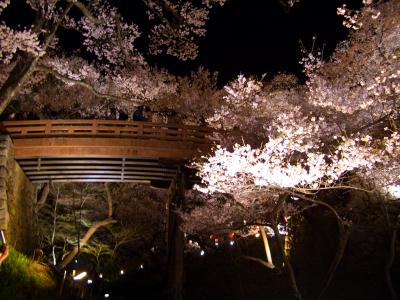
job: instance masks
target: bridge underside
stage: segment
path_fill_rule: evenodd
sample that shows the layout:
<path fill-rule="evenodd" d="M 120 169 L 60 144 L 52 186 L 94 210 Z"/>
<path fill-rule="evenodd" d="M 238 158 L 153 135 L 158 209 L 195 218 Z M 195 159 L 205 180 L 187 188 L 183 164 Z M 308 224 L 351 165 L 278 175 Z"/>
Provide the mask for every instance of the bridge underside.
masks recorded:
<path fill-rule="evenodd" d="M 71 181 L 90 182 L 136 182 L 140 183 L 169 182 L 175 177 L 177 170 L 177 165 L 154 158 L 122 158 L 76 157 L 60 158 L 54 157 L 48 158 L 41 157 L 35 158 L 16 159 L 29 179 L 34 183 L 42 183 L 50 180 L 61 182 Z"/>

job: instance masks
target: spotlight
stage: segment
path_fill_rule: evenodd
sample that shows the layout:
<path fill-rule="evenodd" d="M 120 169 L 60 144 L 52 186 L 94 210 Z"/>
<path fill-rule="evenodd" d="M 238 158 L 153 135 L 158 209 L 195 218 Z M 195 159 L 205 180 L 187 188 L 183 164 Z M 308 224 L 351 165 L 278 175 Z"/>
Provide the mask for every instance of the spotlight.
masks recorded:
<path fill-rule="evenodd" d="M 79 281 L 78 280 L 82 279 L 87 276 L 87 271 L 86 273 L 85 271 L 73 277 L 74 282 L 75 281 Z"/>

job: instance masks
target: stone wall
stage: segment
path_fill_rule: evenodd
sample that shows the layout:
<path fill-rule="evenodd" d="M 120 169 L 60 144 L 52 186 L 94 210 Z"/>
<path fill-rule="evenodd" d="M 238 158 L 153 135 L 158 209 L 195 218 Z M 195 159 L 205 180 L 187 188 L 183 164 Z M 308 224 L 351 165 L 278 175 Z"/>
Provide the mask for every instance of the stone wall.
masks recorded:
<path fill-rule="evenodd" d="M 10 150 L 10 146 L 11 142 L 9 137 L 5 135 L 0 135 L 0 230 L 7 230 L 9 219 L 8 209 L 7 204 L 7 194 L 6 190 L 7 170 L 8 154 Z"/>
<path fill-rule="evenodd" d="M 0 135 L 0 229 L 4 229 L 8 244 L 12 246 L 18 251 L 31 254 L 35 246 L 34 236 L 35 232 L 36 217 L 34 213 L 34 207 L 36 199 L 36 188 L 27 178 L 18 164 L 14 159 L 14 153 L 13 144 L 8 135 Z"/>

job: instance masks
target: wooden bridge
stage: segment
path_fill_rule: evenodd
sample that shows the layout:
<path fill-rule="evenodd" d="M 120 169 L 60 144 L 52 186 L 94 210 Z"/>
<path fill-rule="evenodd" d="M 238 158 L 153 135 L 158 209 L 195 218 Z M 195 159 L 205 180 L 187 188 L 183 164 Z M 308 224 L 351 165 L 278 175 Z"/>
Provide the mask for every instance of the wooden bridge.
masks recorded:
<path fill-rule="evenodd" d="M 14 145 L 15 158 L 31 181 L 37 183 L 51 181 L 103 181 L 151 182 L 158 181 L 170 182 L 175 175 L 178 167 L 191 159 L 209 152 L 214 141 L 211 137 L 212 132 L 209 128 L 203 127 L 143 122 L 108 120 L 35 120 L 33 121 L 6 121 L 0 122 L 0 130 L 11 137 Z"/>

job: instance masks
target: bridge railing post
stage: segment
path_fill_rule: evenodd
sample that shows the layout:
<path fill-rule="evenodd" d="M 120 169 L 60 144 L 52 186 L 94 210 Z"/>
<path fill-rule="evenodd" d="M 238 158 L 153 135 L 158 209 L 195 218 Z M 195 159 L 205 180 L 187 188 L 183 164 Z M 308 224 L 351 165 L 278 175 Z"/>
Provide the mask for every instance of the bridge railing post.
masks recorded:
<path fill-rule="evenodd" d="M 142 136 L 144 135 L 143 130 L 143 124 L 141 121 L 139 124 L 138 122 L 137 132 L 138 136 Z"/>
<path fill-rule="evenodd" d="M 51 123 L 47 121 L 45 124 L 45 127 L 44 131 L 45 129 L 45 134 L 50 134 L 51 132 L 52 127 L 52 123 Z"/>
<path fill-rule="evenodd" d="M 95 135 L 97 135 L 98 131 L 98 125 L 97 120 L 93 120 L 92 123 L 93 121 L 92 126 L 92 133 Z"/>

